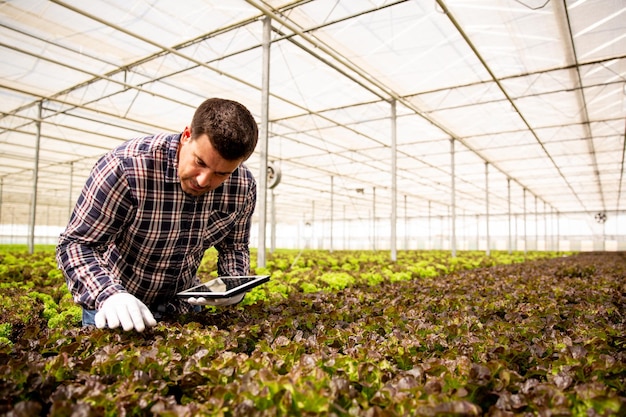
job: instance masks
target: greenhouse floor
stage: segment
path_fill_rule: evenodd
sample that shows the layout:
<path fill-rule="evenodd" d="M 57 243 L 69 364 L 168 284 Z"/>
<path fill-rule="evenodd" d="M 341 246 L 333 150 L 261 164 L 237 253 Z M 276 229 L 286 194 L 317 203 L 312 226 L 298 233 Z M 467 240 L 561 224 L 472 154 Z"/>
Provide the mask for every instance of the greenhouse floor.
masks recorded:
<path fill-rule="evenodd" d="M 164 320 L 142 333 L 80 327 L 80 308 L 74 305 L 49 250 L 30 255 L 16 251 L 0 251 L 0 416 L 60 415 L 93 416 L 403 416 L 478 415 L 501 416 L 626 416 L 626 252 L 608 252 L 519 254 L 462 252 L 455 258 L 438 251 L 400 251 L 397 263 L 390 263 L 386 252 L 281 251 L 272 254 L 262 272 L 272 273 L 271 282 L 250 292 L 242 304 Z M 215 269 L 216 254 L 208 252 L 198 274 L 207 279 Z"/>

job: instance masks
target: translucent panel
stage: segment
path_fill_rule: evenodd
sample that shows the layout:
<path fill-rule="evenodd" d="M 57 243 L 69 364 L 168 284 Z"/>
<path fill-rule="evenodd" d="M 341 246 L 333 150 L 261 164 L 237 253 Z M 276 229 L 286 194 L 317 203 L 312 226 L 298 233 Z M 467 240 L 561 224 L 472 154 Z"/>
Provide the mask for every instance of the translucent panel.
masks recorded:
<path fill-rule="evenodd" d="M 1 222 L 28 223 L 39 125 L 38 202 L 55 215 L 44 221 L 63 224 L 96 159 L 106 151 L 128 139 L 157 132 L 180 132 L 190 121 L 196 106 L 207 97 L 227 97 L 247 105 L 262 128 L 267 121 L 268 159 L 282 167 L 282 181 L 272 192 L 280 224 L 299 225 L 307 219 L 327 223 L 334 216 L 365 223 L 374 217 L 387 221 L 393 208 L 392 167 L 395 156 L 397 208 L 409 217 L 437 217 L 441 224 L 436 233 L 445 234 L 453 207 L 464 220 L 464 230 L 474 230 L 488 211 L 504 217 L 509 210 L 520 217 L 538 208 L 586 219 L 603 210 L 623 217 L 626 206 L 624 123 L 626 116 L 626 5 L 621 0 L 533 0 L 369 1 L 335 0 L 291 1 L 121 0 L 67 1 L 25 0 L 0 3 L 0 111 Z M 263 122 L 264 24 L 268 18 L 270 24 L 268 120 Z M 264 174 L 259 147 L 246 163 L 257 177 Z"/>

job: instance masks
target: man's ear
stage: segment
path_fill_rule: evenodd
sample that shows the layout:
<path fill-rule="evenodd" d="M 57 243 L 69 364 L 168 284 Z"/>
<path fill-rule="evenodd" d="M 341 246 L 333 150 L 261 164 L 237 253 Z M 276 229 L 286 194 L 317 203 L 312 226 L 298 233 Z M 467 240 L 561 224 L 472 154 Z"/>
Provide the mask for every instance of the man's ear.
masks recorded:
<path fill-rule="evenodd" d="M 190 138 L 191 136 L 191 129 L 187 126 L 186 126 L 183 131 L 182 136 L 183 139 Z"/>

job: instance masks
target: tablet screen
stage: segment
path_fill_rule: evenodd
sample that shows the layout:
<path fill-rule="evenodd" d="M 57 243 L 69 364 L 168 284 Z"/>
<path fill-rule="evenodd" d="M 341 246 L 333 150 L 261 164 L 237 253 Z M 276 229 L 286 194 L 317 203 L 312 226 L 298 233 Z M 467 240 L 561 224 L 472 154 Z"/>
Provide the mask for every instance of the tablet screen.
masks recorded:
<path fill-rule="evenodd" d="M 224 276 L 215 278 L 207 282 L 178 293 L 178 296 L 187 297 L 223 298 L 233 296 L 249 290 L 269 280 L 269 275 L 259 275 L 255 276 Z"/>

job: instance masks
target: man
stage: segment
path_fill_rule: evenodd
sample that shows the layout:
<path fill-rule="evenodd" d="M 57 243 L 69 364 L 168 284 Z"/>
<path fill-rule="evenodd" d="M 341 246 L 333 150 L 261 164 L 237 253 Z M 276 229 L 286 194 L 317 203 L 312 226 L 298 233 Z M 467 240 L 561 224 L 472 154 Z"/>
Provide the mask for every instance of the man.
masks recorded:
<path fill-rule="evenodd" d="M 254 151 L 258 138 L 257 124 L 249 111 L 238 102 L 211 97 L 196 109 L 191 124 L 180 134 L 158 134 L 125 142 L 105 155 L 96 163 L 76 204 L 67 227 L 61 235 L 57 249 L 57 261 L 75 301 L 83 307 L 83 325 L 141 331 L 156 324 L 155 315 L 178 314 L 200 309 L 201 305 L 228 305 L 241 301 L 243 295 L 220 301 L 212 301 L 202 298 L 180 299 L 175 294 L 199 283 L 196 273 L 206 249 L 214 246 L 218 252 L 218 275 L 249 275 L 249 239 L 252 215 L 256 204 L 256 183 L 250 171 L 243 163 Z"/>

